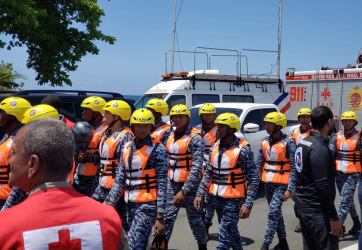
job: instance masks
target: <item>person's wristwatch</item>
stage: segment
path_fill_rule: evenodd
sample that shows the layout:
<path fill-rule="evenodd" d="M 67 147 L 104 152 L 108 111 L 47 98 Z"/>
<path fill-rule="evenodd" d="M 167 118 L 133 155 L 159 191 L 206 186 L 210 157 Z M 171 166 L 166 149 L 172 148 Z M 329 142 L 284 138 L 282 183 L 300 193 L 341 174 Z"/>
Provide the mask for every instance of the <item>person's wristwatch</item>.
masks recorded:
<path fill-rule="evenodd" d="M 184 195 L 187 195 L 187 191 L 184 189 L 181 190 Z"/>

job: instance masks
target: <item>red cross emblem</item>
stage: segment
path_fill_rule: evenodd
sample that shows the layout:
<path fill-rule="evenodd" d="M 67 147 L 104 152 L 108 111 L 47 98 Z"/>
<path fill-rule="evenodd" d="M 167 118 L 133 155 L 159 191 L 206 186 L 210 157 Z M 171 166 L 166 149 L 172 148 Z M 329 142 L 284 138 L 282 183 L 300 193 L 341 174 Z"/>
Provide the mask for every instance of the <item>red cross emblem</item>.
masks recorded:
<path fill-rule="evenodd" d="M 325 91 L 321 92 L 321 97 L 323 97 L 324 101 L 327 101 L 327 98 L 330 97 L 331 94 L 328 90 L 328 88 L 324 88 L 324 90 Z"/>
<path fill-rule="evenodd" d="M 69 229 L 66 229 L 58 231 L 59 238 L 59 242 L 50 243 L 49 246 L 49 250 L 81 250 L 81 239 L 70 239 L 70 233 Z"/>

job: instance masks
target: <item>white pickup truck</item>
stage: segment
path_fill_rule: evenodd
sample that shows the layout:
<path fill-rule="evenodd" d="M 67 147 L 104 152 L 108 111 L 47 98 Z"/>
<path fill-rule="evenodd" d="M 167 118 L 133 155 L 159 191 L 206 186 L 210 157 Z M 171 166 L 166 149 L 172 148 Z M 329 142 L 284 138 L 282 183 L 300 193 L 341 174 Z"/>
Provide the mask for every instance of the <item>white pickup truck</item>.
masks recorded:
<path fill-rule="evenodd" d="M 255 157 L 257 157 L 260 146 L 263 139 L 268 136 L 265 129 L 265 123 L 263 120 L 266 115 L 271 112 L 279 111 L 278 107 L 273 104 L 251 103 L 213 103 L 216 109 L 216 117 L 222 113 L 228 112 L 233 113 L 239 117 L 241 124 L 240 132 L 236 133 L 238 137 L 245 140 L 249 142 Z M 201 105 L 196 105 L 190 109 L 191 113 L 191 120 L 190 125 L 195 126 L 201 123 L 201 120 L 199 116 L 199 109 Z M 282 130 L 284 133 L 289 134 L 292 130 L 298 126 L 298 124 L 289 125 L 289 123 L 286 128 Z"/>

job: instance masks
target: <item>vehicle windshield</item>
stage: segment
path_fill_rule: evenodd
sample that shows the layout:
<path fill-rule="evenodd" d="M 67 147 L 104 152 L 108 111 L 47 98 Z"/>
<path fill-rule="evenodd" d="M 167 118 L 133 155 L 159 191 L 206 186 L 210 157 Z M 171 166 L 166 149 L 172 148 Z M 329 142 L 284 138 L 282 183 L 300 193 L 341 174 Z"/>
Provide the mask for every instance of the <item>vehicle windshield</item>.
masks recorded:
<path fill-rule="evenodd" d="M 223 113 L 232 113 L 236 115 L 239 118 L 243 111 L 242 109 L 230 108 L 216 108 L 216 113 L 215 120 L 217 116 Z M 199 116 L 199 108 L 191 108 L 190 110 L 191 114 L 191 118 L 190 125 L 194 127 L 201 123 L 201 119 Z"/>
<path fill-rule="evenodd" d="M 152 94 L 146 94 L 139 99 L 135 105 L 136 109 L 144 108 L 146 103 L 151 99 L 157 98 L 162 99 L 168 95 L 168 93 L 156 93 Z"/>

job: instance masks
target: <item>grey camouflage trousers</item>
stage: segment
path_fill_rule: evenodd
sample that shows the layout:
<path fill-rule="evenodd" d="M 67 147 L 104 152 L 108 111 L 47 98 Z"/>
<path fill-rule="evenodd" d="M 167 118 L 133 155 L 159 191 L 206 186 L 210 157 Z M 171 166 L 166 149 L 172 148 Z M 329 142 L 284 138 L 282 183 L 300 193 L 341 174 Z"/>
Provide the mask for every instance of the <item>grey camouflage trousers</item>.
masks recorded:
<path fill-rule="evenodd" d="M 345 221 L 348 213 L 350 213 L 352 217 L 354 217 L 358 216 L 354 202 L 354 195 L 357 185 L 359 178 L 360 173 L 356 173 L 346 174 L 340 171 L 336 171 L 336 181 L 338 192 L 339 190 L 340 198 L 338 208 L 338 216 L 341 223 L 343 224 Z"/>

